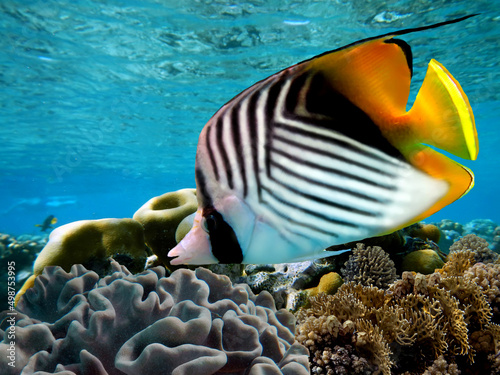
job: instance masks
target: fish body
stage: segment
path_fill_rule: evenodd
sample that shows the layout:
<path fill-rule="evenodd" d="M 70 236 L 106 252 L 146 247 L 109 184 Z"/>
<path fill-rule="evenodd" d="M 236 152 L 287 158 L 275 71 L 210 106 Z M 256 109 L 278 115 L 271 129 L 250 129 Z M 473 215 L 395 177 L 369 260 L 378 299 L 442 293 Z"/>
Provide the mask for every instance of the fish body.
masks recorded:
<path fill-rule="evenodd" d="M 340 251 L 324 251 L 326 247 L 389 233 L 423 219 L 467 193 L 474 184 L 473 172 L 426 145 L 443 149 L 462 158 L 475 159 L 479 149 L 473 114 L 467 98 L 459 84 L 441 64 L 432 59 L 412 109 L 406 110 L 412 73 L 412 57 L 410 45 L 394 36 L 460 21 L 464 18 L 415 29 L 409 29 L 361 41 L 323 54 L 283 70 L 245 90 L 221 108 L 204 127 L 199 138 L 195 169 L 199 206 L 192 229 L 180 243 L 169 252 L 173 264 L 242 263 L 274 263 L 300 261 L 335 255 Z"/>
<path fill-rule="evenodd" d="M 43 232 L 47 231 L 49 229 L 53 229 L 52 225 L 56 223 L 57 223 L 57 218 L 54 217 L 54 215 L 48 215 L 50 216 L 46 217 L 42 224 L 35 224 L 36 227 L 40 227 L 40 230 Z"/>

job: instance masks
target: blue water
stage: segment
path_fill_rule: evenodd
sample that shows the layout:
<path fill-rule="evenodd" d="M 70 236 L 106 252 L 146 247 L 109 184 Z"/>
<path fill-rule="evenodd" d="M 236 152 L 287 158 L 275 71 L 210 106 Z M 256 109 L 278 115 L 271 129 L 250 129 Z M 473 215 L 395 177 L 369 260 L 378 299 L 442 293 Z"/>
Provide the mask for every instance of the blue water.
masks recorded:
<path fill-rule="evenodd" d="M 476 173 L 476 186 L 468 195 L 435 215 L 431 220 L 447 218 L 463 222 L 477 218 L 488 218 L 500 223 L 499 195 L 500 87 L 499 51 L 500 43 L 500 2 L 488 0 L 450 1 L 271 1 L 257 0 L 241 2 L 199 0 L 165 1 L 2 0 L 0 4 L 0 98 L 0 232 L 15 234 L 38 232 L 34 226 L 51 213 L 59 219 L 58 225 L 77 220 L 110 217 L 129 217 L 151 197 L 184 187 L 194 187 L 194 160 L 198 134 L 206 122 L 219 107 L 245 88 L 281 69 L 322 52 L 368 37 L 407 27 L 416 27 L 473 13 L 482 14 L 461 23 L 403 37 L 414 47 L 414 90 L 419 87 L 429 60 L 435 58 L 446 66 L 461 83 L 474 109 L 480 144 L 479 159 L 474 162 L 462 162 Z"/>

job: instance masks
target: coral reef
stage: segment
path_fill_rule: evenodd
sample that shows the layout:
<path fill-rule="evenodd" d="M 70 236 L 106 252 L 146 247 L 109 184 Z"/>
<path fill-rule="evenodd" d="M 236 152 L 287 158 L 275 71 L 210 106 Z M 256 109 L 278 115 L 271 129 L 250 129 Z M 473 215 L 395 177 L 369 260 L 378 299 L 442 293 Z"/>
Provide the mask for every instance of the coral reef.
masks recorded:
<path fill-rule="evenodd" d="M 490 244 L 490 248 L 496 252 L 500 252 L 500 227 L 494 222 L 490 220 L 486 219 L 476 219 L 469 222 L 464 225 L 464 234 L 474 234 L 486 240 Z"/>
<path fill-rule="evenodd" d="M 317 260 L 293 263 L 252 265 L 246 265 L 244 271 L 244 276 L 237 278 L 236 282 L 248 284 L 253 292 L 257 294 L 263 291 L 268 291 L 273 297 L 278 308 L 284 307 L 291 311 L 296 311 L 307 299 L 307 293 L 301 290 L 318 285 L 320 279 L 323 275 L 334 271 L 335 267 L 335 260 L 331 261 L 327 259 L 319 259 Z"/>
<path fill-rule="evenodd" d="M 358 243 L 352 251 L 352 255 L 350 255 L 348 260 L 345 264 L 345 268 L 341 268 L 341 273 L 345 282 L 354 281 L 366 286 L 373 285 L 381 288 L 385 288 L 397 278 L 394 263 L 386 252 L 381 247 L 375 246 L 369 246 L 365 248 L 365 244 Z"/>
<path fill-rule="evenodd" d="M 404 342 L 410 338 L 404 337 L 403 327 L 407 326 L 406 322 L 402 320 L 400 311 L 385 305 L 385 291 L 376 287 L 365 286 L 350 282 L 341 286 L 335 295 L 320 294 L 310 298 L 311 307 L 302 309 L 297 313 L 298 323 L 296 336 L 298 341 L 309 349 L 311 367 L 315 373 L 326 373 L 330 370 L 332 374 L 346 373 L 331 366 L 337 366 L 328 355 L 335 346 L 344 347 L 349 352 L 351 357 L 361 358 L 366 365 L 359 373 L 369 369 L 371 373 L 376 371 L 386 374 L 390 374 L 391 362 L 389 344 L 386 338 L 393 340 L 397 339 Z M 354 369 L 346 369 L 347 373 Z M 346 345 L 353 345 L 348 349 Z"/>
<path fill-rule="evenodd" d="M 265 292 L 255 296 L 246 285 L 232 286 L 228 277 L 216 275 L 204 268 L 198 268 L 195 272 L 181 268 L 165 278 L 165 269 L 161 266 L 134 276 L 124 267 L 113 261 L 114 273 L 103 278 L 79 265 L 73 266 L 69 273 L 58 267 L 48 267 L 36 278 L 34 287 L 24 294 L 17 305 L 16 342 L 17 366 L 13 368 L 6 364 L 6 356 L 0 357 L 0 365 L 6 374 L 32 373 L 99 374 L 156 374 L 160 373 L 171 374 L 246 374 L 250 375 L 309 374 L 307 350 L 294 340 L 295 317 L 285 310 L 277 311 L 271 296 Z M 0 347 L 5 352 L 8 346 L 6 312 L 2 325 L 3 340 Z"/>
<path fill-rule="evenodd" d="M 490 263 L 486 264 L 478 263 L 472 266 L 467 268 L 463 273 L 464 278 L 469 279 L 481 287 L 492 310 L 492 322 L 500 324 L 500 264 L 496 264 Z"/>
<path fill-rule="evenodd" d="M 450 246 L 456 241 L 462 237 L 463 233 L 463 225 L 459 223 L 453 222 L 452 220 L 444 219 L 438 223 L 434 223 L 439 229 L 441 231 L 442 235 L 438 244 L 440 248 L 447 252 Z"/>
<path fill-rule="evenodd" d="M 480 219 L 475 219 L 463 225 L 449 220 L 443 220 L 440 222 L 435 224 L 443 234 L 439 244 L 442 249 L 446 251 L 451 245 L 462 237 L 470 234 L 474 234 L 486 240 L 490 244 L 489 248 L 500 254 L 500 227 L 494 222 L 490 220 Z"/>
<path fill-rule="evenodd" d="M 82 220 L 63 225 L 53 230 L 49 236 L 49 240 L 36 259 L 33 266 L 33 275 L 26 281 L 16 297 L 17 302 L 24 292 L 33 286 L 36 276 L 40 275 L 46 266 L 60 266 L 67 271 L 75 264 L 86 264 L 87 262 L 104 261 L 110 256 L 120 253 L 124 253 L 136 257 L 143 257 L 143 265 L 146 257 L 143 229 L 141 224 L 134 220 L 127 218 L 123 219 Z"/>
<path fill-rule="evenodd" d="M 468 234 L 462 238 L 451 245 L 449 250 L 450 254 L 455 252 L 474 251 L 474 257 L 476 262 L 488 263 L 497 261 L 499 259 L 500 255 L 491 250 L 487 241 L 484 239 L 474 234 Z"/>
<path fill-rule="evenodd" d="M 461 375 L 456 364 L 448 364 L 444 357 L 441 354 L 434 362 L 431 366 L 426 369 L 423 375 Z"/>
<path fill-rule="evenodd" d="M 488 290 L 488 286 L 483 288 L 477 284 L 472 276 L 480 273 L 478 265 L 470 276 L 450 275 L 438 272 L 429 275 L 407 272 L 386 290 L 373 286 L 365 286 L 359 283 L 349 282 L 342 285 L 334 295 L 320 294 L 310 298 L 310 307 L 301 309 L 298 313 L 297 340 L 309 349 L 311 368 L 318 373 L 357 373 L 351 368 L 341 369 L 332 364 L 334 352 L 331 348 L 345 348 L 349 355 L 365 359 L 368 367 L 375 373 L 390 374 L 421 374 L 426 370 L 428 374 L 437 373 L 442 369 L 452 373 L 457 369 L 467 369 L 464 374 L 486 373 L 493 370 L 495 365 L 495 355 L 500 347 L 500 328 L 493 319 L 492 309 L 483 290 Z M 483 284 L 495 284 L 495 280 L 490 281 L 487 277 L 495 277 L 497 270 L 483 270 L 482 277 Z M 434 361 L 442 356 L 442 360 Z"/>
<path fill-rule="evenodd" d="M 182 189 L 177 191 L 166 193 L 160 196 L 152 198 L 136 211 L 132 218 L 142 224 L 144 228 L 145 241 L 148 246 L 163 264 L 171 268 L 169 258 L 167 255 L 168 251 L 176 245 L 176 231 L 182 220 L 196 211 L 198 207 L 198 204 L 195 189 Z"/>
<path fill-rule="evenodd" d="M 8 280 L 8 269 L 7 265 L 13 264 L 16 271 L 16 283 L 19 285 L 26 281 L 32 273 L 33 263 L 37 255 L 47 243 L 48 239 L 48 235 L 27 235 L 13 236 L 8 234 L 0 233 L 0 258 L 2 266 L 0 270 L 0 280 Z M 8 284 L 5 281 L 0 288 L 0 311 L 7 309 L 8 294 L 7 288 Z"/>
<path fill-rule="evenodd" d="M 0 259 L 4 262 L 15 261 L 18 269 L 31 268 L 32 264 L 36 257 L 36 254 L 39 253 L 48 241 L 48 235 L 42 236 L 37 235 L 35 236 L 27 235 L 13 236 L 4 233 L 0 233 Z"/>

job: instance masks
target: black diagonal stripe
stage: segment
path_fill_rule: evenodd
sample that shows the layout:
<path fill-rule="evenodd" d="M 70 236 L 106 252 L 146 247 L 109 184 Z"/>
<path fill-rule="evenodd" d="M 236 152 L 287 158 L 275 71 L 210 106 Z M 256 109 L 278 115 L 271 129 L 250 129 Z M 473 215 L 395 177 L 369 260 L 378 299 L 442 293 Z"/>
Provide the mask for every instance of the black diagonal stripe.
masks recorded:
<path fill-rule="evenodd" d="M 321 170 L 329 174 L 334 174 L 350 179 L 355 180 L 364 184 L 378 187 L 386 190 L 395 191 L 396 187 L 392 185 L 381 184 L 354 174 L 351 174 L 345 171 L 336 168 L 319 165 L 302 159 L 298 156 L 290 154 L 282 150 L 277 149 L 273 149 L 273 153 L 274 152 L 283 156 L 296 163 L 309 167 Z M 294 173 L 292 170 L 286 167 L 279 164 L 275 165 L 288 173 Z M 306 178 L 306 177 L 297 175 L 297 177 Z"/>
<path fill-rule="evenodd" d="M 265 147 L 265 165 L 266 175 L 269 176 L 270 174 L 270 151 L 272 144 L 274 125 L 275 111 L 281 111 L 281 109 L 277 108 L 277 101 L 281 91 L 283 87 L 283 83 L 281 80 L 277 80 L 272 84 L 268 90 L 268 95 L 265 106 L 264 115 L 265 115 L 264 119 L 265 137 L 264 141 Z"/>
<path fill-rule="evenodd" d="M 292 79 L 286 98 L 285 107 L 286 113 L 291 114 L 297 113 L 296 112 L 297 105 L 300 99 L 300 94 L 306 84 L 308 78 L 308 74 L 302 74 Z"/>
<path fill-rule="evenodd" d="M 376 203 L 387 203 L 387 200 L 383 200 L 379 199 L 357 192 L 353 191 L 337 186 L 314 180 L 305 176 L 300 175 L 294 172 L 290 169 L 276 163 L 273 164 L 282 170 L 286 173 L 290 175 L 300 179 L 307 183 L 316 185 L 320 187 L 326 188 L 330 190 L 337 191 L 358 198 Z"/>
<path fill-rule="evenodd" d="M 327 143 L 329 143 L 338 147 L 342 147 L 348 150 L 361 155 L 386 163 L 390 163 L 397 166 L 396 162 L 391 163 L 390 159 L 384 158 L 376 154 L 368 152 L 367 150 L 358 147 L 352 144 L 342 140 L 338 139 L 334 139 L 331 137 L 303 129 L 295 127 L 285 123 L 274 123 L 275 128 L 281 128 L 295 135 L 308 137 Z M 318 125 L 318 121 L 310 118 L 304 118 L 299 121 L 306 123 L 305 125 L 313 127 Z M 296 118 L 293 120 L 297 120 Z"/>
<path fill-rule="evenodd" d="M 214 175 L 216 180 L 219 181 L 219 173 L 217 165 L 215 159 L 213 150 L 210 136 L 213 128 L 213 124 L 212 122 L 208 124 L 207 123 L 207 128 L 205 140 L 209 156 L 210 161 Z"/>
<path fill-rule="evenodd" d="M 243 197 L 246 197 L 248 192 L 245 163 L 244 163 L 242 150 L 241 127 L 245 124 L 241 124 L 239 119 L 239 115 L 241 111 L 241 101 L 231 108 L 231 124 L 232 140 L 236 156 L 236 160 L 237 164 L 240 174 L 243 186 Z"/>
<path fill-rule="evenodd" d="M 195 166 L 195 173 L 197 192 L 197 196 L 201 201 L 201 206 L 203 207 L 212 206 L 213 204 L 213 200 L 206 187 L 206 179 L 205 174 L 202 169 L 197 166 L 196 168 Z"/>
<path fill-rule="evenodd" d="M 287 213 L 280 210 L 272 205 L 270 202 L 263 200 L 262 203 L 276 214 L 281 217 L 288 222 L 292 223 L 299 226 L 315 231 L 322 234 L 334 237 L 338 237 L 337 234 L 301 221 L 296 220 L 289 218 Z M 305 235 L 296 231 L 291 230 L 287 228 L 290 232 L 299 235 L 303 237 L 307 237 Z M 261 188 L 270 194 L 274 196 L 271 192 L 272 191 L 264 186 Z M 288 203 L 278 199 L 276 199 L 283 203 L 288 204 Z"/>
<path fill-rule="evenodd" d="M 322 73 L 316 73 L 312 78 L 306 96 L 306 108 L 308 112 L 329 118 L 331 120 L 325 120 L 317 121 L 316 125 L 333 130 L 370 147 L 378 150 L 389 156 L 401 160 L 405 160 L 401 152 L 390 143 L 383 135 L 379 128 L 368 115 L 343 95 L 330 86 L 331 78 L 327 79 Z M 362 93 L 365 95 L 371 95 L 371 93 Z M 303 119 L 306 122 L 311 119 Z"/>
<path fill-rule="evenodd" d="M 287 190 L 317 203 L 327 206 L 334 207 L 341 210 L 366 216 L 375 217 L 380 215 L 380 213 L 376 213 L 360 209 L 355 207 L 342 204 L 325 199 L 318 196 L 303 192 L 289 184 L 276 178 L 271 176 L 271 180 L 287 189 Z M 285 168 L 282 169 L 278 163 L 271 161 L 272 165 L 287 172 L 292 172 Z M 293 172 L 294 177 L 298 178 L 303 181 L 305 180 L 300 176 L 294 173 Z M 362 198 L 366 200 L 366 195 Z M 368 199 L 374 201 L 374 198 Z M 349 190 L 349 194 L 353 194 Z M 308 183 L 312 183 L 309 180 Z M 355 195 L 361 195 L 360 193 Z"/>
<path fill-rule="evenodd" d="M 288 210 L 297 210 L 301 212 L 310 216 L 315 217 L 328 223 L 333 223 L 341 226 L 354 228 L 358 228 L 357 224 L 347 221 L 335 219 L 331 217 L 320 212 L 317 212 L 297 205 L 293 202 L 291 202 L 278 195 L 278 193 L 267 187 L 263 185 L 263 189 L 276 200 L 286 205 Z M 307 226 L 311 228 L 314 228 L 319 231 L 330 234 L 330 232 L 316 226 L 302 222 L 296 222 L 300 225 Z M 280 215 L 287 219 L 285 220 L 290 220 L 287 214 L 280 212 Z M 270 208 L 273 204 L 268 203 Z"/>
<path fill-rule="evenodd" d="M 228 186 L 231 190 L 233 187 L 233 179 L 232 170 L 230 165 L 228 156 L 225 147 L 223 139 L 223 118 L 224 114 L 218 118 L 215 124 L 216 130 L 216 135 L 217 149 L 220 153 L 222 159 L 224 171 L 226 175 Z"/>
<path fill-rule="evenodd" d="M 274 137 L 275 140 L 279 140 L 288 145 L 294 146 L 313 153 L 346 163 L 382 175 L 393 178 L 398 176 L 383 170 L 360 162 L 340 155 L 335 153 L 330 152 L 326 149 L 319 149 L 308 145 L 304 143 L 297 142 L 293 140 L 283 137 L 279 135 L 275 134 Z M 331 144 L 335 145 L 336 141 L 326 137 L 325 141 Z M 338 145 L 337 149 L 341 149 L 343 147 Z"/>
<path fill-rule="evenodd" d="M 246 113 L 247 119 L 247 124 L 248 128 L 250 149 L 251 155 L 250 160 L 252 164 L 253 172 L 253 176 L 255 180 L 259 201 L 261 200 L 261 185 L 259 172 L 258 149 L 255 145 L 258 145 L 257 126 L 257 102 L 259 98 L 259 94 L 257 92 L 253 92 L 248 98 L 248 104 Z"/>

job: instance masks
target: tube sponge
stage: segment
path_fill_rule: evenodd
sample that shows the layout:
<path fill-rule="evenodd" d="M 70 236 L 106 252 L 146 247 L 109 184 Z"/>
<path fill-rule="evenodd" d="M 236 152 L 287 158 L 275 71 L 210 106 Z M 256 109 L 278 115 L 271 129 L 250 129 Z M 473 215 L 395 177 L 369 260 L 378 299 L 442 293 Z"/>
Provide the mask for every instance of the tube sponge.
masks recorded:
<path fill-rule="evenodd" d="M 152 198 L 136 211 L 133 218 L 142 224 L 144 228 L 145 238 L 146 243 L 157 256 L 160 261 L 166 265 L 169 265 L 168 251 L 176 245 L 176 232 L 177 228 L 183 219 L 196 211 L 198 207 L 198 204 L 195 189 L 182 189 L 177 191 L 167 193 L 157 197 Z"/>

